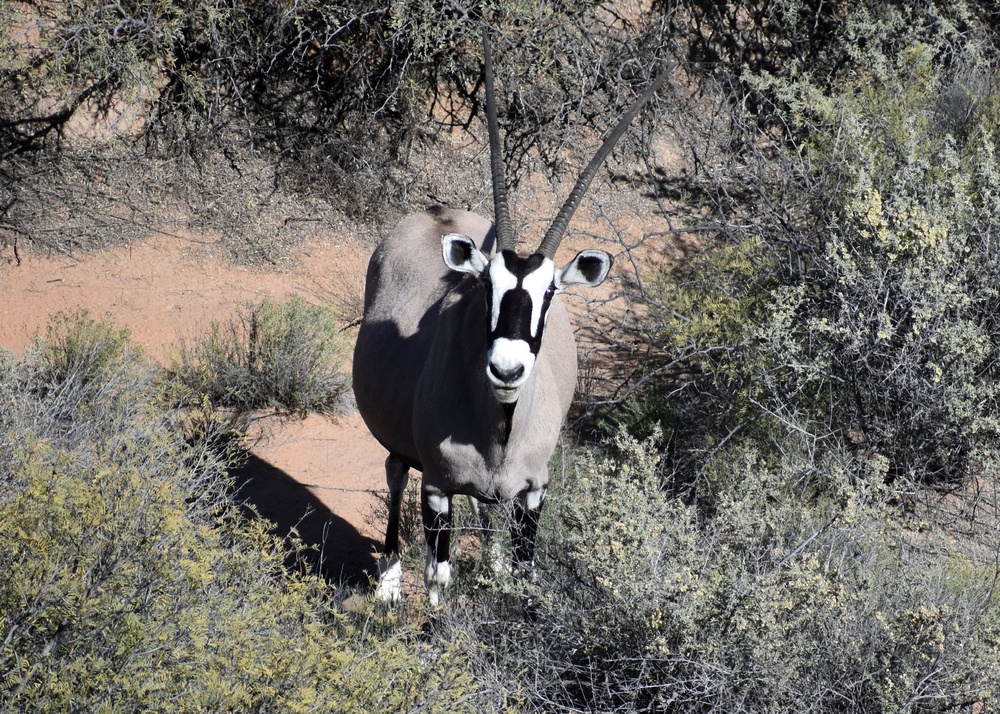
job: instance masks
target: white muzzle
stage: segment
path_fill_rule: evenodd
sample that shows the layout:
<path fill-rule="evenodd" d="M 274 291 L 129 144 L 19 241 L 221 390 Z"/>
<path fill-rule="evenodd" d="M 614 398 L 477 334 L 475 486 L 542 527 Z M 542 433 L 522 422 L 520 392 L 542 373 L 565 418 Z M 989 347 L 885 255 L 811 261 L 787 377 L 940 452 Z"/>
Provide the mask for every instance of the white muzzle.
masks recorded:
<path fill-rule="evenodd" d="M 487 366 L 486 371 L 498 400 L 503 403 L 511 403 L 517 400 L 521 389 L 529 377 L 535 358 L 527 342 L 520 340 L 512 340 L 505 338 L 498 338 L 492 345 L 488 353 Z"/>

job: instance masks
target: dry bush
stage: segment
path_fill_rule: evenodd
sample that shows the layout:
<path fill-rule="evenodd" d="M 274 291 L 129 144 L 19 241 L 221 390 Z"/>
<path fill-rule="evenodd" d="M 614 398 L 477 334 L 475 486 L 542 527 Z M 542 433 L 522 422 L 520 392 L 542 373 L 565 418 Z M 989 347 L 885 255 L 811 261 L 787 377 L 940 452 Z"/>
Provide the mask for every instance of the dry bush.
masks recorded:
<path fill-rule="evenodd" d="M 441 616 L 442 634 L 471 633 L 480 646 L 472 650 L 476 674 L 498 706 L 513 704 L 520 711 L 682 712 L 837 711 L 845 712 L 970 711 L 994 705 L 993 683 L 1000 677 L 994 561 L 998 543 L 973 557 L 946 534 L 929 535 L 887 503 L 884 492 L 847 476 L 859 468 L 885 469 L 884 462 L 861 464 L 829 458 L 820 465 L 840 480 L 819 497 L 799 481 L 802 471 L 816 466 L 808 449 L 772 460 L 740 447 L 723 450 L 707 467 L 732 485 L 709 520 L 664 491 L 659 477 L 656 438 L 641 443 L 623 434 L 570 465 L 552 490 L 544 525 L 537 583 L 480 582 L 452 596 L 453 604 Z"/>
<path fill-rule="evenodd" d="M 280 302 L 265 301 L 243 307 L 235 318 L 222 323 L 213 321 L 205 333 L 189 343 L 183 341 L 177 349 L 166 379 L 173 400 L 181 405 L 197 404 L 205 397 L 214 409 L 232 410 L 245 415 L 262 409 L 290 415 L 303 415 L 310 412 L 332 415 L 337 411 L 348 388 L 348 376 L 342 372 L 348 348 L 348 340 L 340 322 L 330 307 L 313 305 L 301 298 L 290 298 Z"/>
<path fill-rule="evenodd" d="M 586 143 L 574 138 L 599 134 L 655 69 L 656 42 L 633 42 L 656 25 L 654 17 L 587 4 L 538 7 L 533 3 L 497 2 L 469 11 L 452 2 L 352 3 L 311 0 L 303 3 L 236 6 L 210 0 L 159 3 L 139 2 L 35 7 L 16 3 L 4 7 L 3 60 L 0 64 L 0 208 L 4 240 L 59 250 L 124 242 L 150 231 L 178 232 L 176 226 L 203 230 L 243 261 L 277 260 L 324 221 L 378 223 L 397 211 L 443 199 L 454 205 L 477 205 L 485 200 L 482 144 L 476 144 L 481 90 L 480 19 L 496 27 L 501 111 L 512 183 L 537 166 L 556 176 Z"/>
<path fill-rule="evenodd" d="M 152 367 L 136 359 L 123 333 L 107 323 L 78 315 L 61 321 L 21 364 L 0 352 L 0 425 L 6 434 L 0 452 L 0 711 L 372 711 L 463 710 L 478 698 L 465 662 L 463 637 L 450 644 L 418 642 L 416 629 L 362 608 L 350 617 L 337 608 L 341 594 L 320 580 L 285 564 L 299 546 L 274 537 L 266 520 L 248 517 L 228 497 L 231 461 L 182 426 L 173 410 L 165 410 Z"/>

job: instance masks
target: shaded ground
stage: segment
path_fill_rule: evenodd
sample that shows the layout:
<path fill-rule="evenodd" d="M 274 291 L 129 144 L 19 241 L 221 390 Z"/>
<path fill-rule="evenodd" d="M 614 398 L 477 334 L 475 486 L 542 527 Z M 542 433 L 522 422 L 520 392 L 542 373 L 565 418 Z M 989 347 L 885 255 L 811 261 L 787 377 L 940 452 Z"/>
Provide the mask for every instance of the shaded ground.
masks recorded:
<path fill-rule="evenodd" d="M 195 241 L 158 238 L 131 247 L 76 255 L 40 256 L 21 251 L 21 265 L 17 265 L 11 252 L 0 259 L 0 345 L 21 355 L 36 335 L 42 334 L 52 314 L 87 307 L 95 316 L 108 316 L 118 325 L 130 328 L 135 343 L 143 346 L 154 360 L 166 361 L 171 343 L 195 336 L 213 320 L 227 320 L 241 303 L 299 293 L 312 301 L 335 300 L 348 312 L 358 307 L 368 249 L 356 243 L 315 240 L 302 250 L 292 268 L 264 270 L 234 266 Z M 379 501 L 374 492 L 384 488 L 383 451 L 368 432 L 358 414 L 351 413 L 332 421 L 318 416 L 282 424 L 269 422 L 242 473 L 240 495 L 276 524 L 281 535 L 295 526 L 305 541 L 320 547 L 312 564 L 328 576 L 363 584 L 374 563 L 372 556 L 382 536 L 367 523 Z"/>
<path fill-rule="evenodd" d="M 249 460 L 240 470 L 237 477 L 238 498 L 254 508 L 255 512 L 275 523 L 277 533 L 284 535 L 294 532 L 306 543 L 314 547 L 302 556 L 307 567 L 329 580 L 359 586 L 364 585 L 377 574 L 377 563 L 374 554 L 381 544 L 375 539 L 364 537 L 354 525 L 330 510 L 330 506 L 322 500 L 322 486 L 301 484 L 282 470 L 255 454 L 251 454 Z"/>
<path fill-rule="evenodd" d="M 285 264 L 264 269 L 235 266 L 226 252 L 196 234 L 159 233 L 131 246 L 90 253 L 39 255 L 21 249 L 18 263 L 11 248 L 0 254 L 0 346 L 20 355 L 44 329 L 54 313 L 82 308 L 130 329 L 132 338 L 154 361 L 169 362 L 171 344 L 198 336 L 213 320 L 229 320 L 242 304 L 299 294 L 312 302 L 334 302 L 348 323 L 360 318 L 365 268 L 372 247 L 353 235 L 346 238 L 327 230 L 293 251 Z M 319 547 L 311 564 L 329 577 L 363 584 L 375 565 L 373 554 L 381 542 L 383 523 L 374 514 L 385 486 L 383 466 L 385 452 L 369 433 L 356 411 L 332 421 L 318 416 L 299 421 L 264 423 L 251 459 L 240 474 L 243 495 L 260 513 L 276 523 L 282 535 L 295 527 L 304 540 Z M 592 214 L 582 221 L 591 230 L 571 232 L 560 251 L 559 262 L 569 260 L 577 249 L 601 245 L 597 236 L 616 236 L 604 219 Z M 566 300 L 570 311 L 581 317 L 600 304 L 602 311 L 620 312 L 620 307 L 569 295 Z M 618 216 L 628 234 L 642 235 L 651 219 L 626 212 Z M 540 215 L 552 215 L 551 192 L 544 189 L 530 198 Z M 595 297 L 608 299 L 615 291 L 609 283 Z M 628 262 L 620 259 L 618 271 L 629 271 Z"/>
<path fill-rule="evenodd" d="M 317 415 L 278 426 L 254 451 L 250 462 L 242 468 L 240 497 L 255 505 L 260 514 L 277 523 L 281 535 L 295 527 L 306 543 L 315 544 L 320 550 L 311 557 L 312 565 L 329 578 L 356 584 L 366 584 L 368 575 L 376 572 L 374 554 L 382 542 L 381 523 L 374 522 L 373 513 L 379 502 L 377 493 L 385 488 L 383 465 L 385 452 L 369 433 L 359 415 L 355 412 L 333 421 Z"/>

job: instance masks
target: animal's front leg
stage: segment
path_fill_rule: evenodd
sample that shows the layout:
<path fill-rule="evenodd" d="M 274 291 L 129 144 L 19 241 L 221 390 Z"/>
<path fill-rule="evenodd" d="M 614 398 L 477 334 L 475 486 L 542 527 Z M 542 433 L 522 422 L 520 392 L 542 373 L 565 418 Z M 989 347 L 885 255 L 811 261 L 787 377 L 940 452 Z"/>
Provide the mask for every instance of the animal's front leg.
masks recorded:
<path fill-rule="evenodd" d="M 543 488 L 536 491 L 526 491 L 518 495 L 515 501 L 513 511 L 512 537 L 514 572 L 516 577 L 532 577 L 534 573 L 534 561 L 536 540 L 541 511 L 545 496 L 547 490 Z"/>
<path fill-rule="evenodd" d="M 433 488 L 426 487 L 422 488 L 422 513 L 427 545 L 427 561 L 425 573 L 425 580 L 430 604 L 435 607 L 441 603 L 444 591 L 450 580 L 451 497 Z"/>
<path fill-rule="evenodd" d="M 385 463 L 386 479 L 390 494 L 388 513 L 388 520 L 384 551 L 379 563 L 380 577 L 375 596 L 383 602 L 398 602 L 402 595 L 402 567 L 399 551 L 399 528 L 401 508 L 405 489 L 408 482 L 409 467 L 397 456 L 390 454 Z"/>

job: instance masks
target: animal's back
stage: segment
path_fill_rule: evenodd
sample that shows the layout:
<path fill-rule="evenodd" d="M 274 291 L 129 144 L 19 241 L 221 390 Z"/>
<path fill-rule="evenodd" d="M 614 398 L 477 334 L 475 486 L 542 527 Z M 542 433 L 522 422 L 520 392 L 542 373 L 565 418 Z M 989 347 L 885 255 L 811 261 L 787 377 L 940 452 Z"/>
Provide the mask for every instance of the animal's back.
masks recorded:
<path fill-rule="evenodd" d="M 443 297 L 461 281 L 462 276 L 449 270 L 443 262 L 441 237 L 452 232 L 470 236 L 485 253 L 493 250 L 493 228 L 489 220 L 471 212 L 434 206 L 424 211 L 407 216 L 384 238 L 372 256 L 367 271 L 364 314 L 355 349 L 353 371 L 354 391 L 359 411 L 372 433 L 387 450 L 420 468 L 412 431 L 414 393 L 434 337 L 438 308 Z"/>

